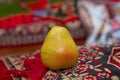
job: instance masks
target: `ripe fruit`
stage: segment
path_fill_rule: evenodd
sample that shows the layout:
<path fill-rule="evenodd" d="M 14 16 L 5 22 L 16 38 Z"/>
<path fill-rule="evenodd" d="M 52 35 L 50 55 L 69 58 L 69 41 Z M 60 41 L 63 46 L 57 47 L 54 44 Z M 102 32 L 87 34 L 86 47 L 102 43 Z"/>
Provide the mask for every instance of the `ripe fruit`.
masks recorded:
<path fill-rule="evenodd" d="M 76 45 L 70 34 L 66 28 L 61 26 L 53 26 L 55 27 L 51 27 L 53 28 L 51 29 L 46 37 L 46 38 L 41 48 L 41 58 L 44 65 L 49 68 L 53 70 L 65 69 L 68 68 L 73 67 L 76 62 L 78 55 L 78 50 Z"/>

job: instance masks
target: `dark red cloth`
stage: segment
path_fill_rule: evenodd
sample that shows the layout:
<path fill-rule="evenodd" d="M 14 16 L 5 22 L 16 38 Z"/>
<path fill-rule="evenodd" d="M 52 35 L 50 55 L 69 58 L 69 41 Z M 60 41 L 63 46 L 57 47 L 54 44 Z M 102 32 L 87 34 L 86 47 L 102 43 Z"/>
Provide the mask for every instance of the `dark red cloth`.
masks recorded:
<path fill-rule="evenodd" d="M 8 23 L 9 19 L 7 18 L 1 18 L 0 23 L 1 28 L 5 30 L 8 30 L 10 28 Z"/>
<path fill-rule="evenodd" d="M 48 2 L 48 0 L 38 0 L 38 2 L 36 2 L 26 3 L 27 7 L 31 9 L 32 10 L 36 10 L 45 9 Z"/>
<path fill-rule="evenodd" d="M 16 15 L 16 18 L 17 16 L 16 21 L 17 25 L 23 24 L 23 20 L 24 16 L 23 14 Z"/>
<path fill-rule="evenodd" d="M 29 57 L 24 58 L 22 59 L 24 64 L 23 65 L 24 69 L 22 70 L 12 69 L 8 70 L 4 64 L 2 60 L 0 60 L 0 73 L 1 77 L 0 75 L 0 80 L 15 80 L 11 78 L 15 77 L 13 78 L 17 79 L 16 78 L 20 77 L 24 77 L 28 80 L 41 80 L 44 75 L 47 71 L 47 69 L 43 64 L 41 60 L 40 54 L 38 53 L 34 55 L 35 56 L 32 56 L 36 58 L 29 59 Z M 13 75 L 12 77 L 10 76 Z"/>
<path fill-rule="evenodd" d="M 0 75 L 0 80 L 13 80 L 9 74 L 8 76 L 5 72 L 9 71 L 8 70 L 6 66 L 3 62 L 4 61 L 0 60 L 0 73 L 1 77 Z"/>
<path fill-rule="evenodd" d="M 74 22 L 75 20 L 79 20 L 81 19 L 77 16 L 71 15 L 73 16 L 68 16 L 65 18 L 60 20 L 61 23 L 64 24 L 68 23 L 69 22 Z"/>
<path fill-rule="evenodd" d="M 11 15 L 13 16 L 10 16 L 8 21 L 10 29 L 11 28 L 15 28 L 17 24 L 17 16 L 15 15 Z"/>
<path fill-rule="evenodd" d="M 31 23 L 33 19 L 33 14 L 23 14 L 23 22 L 27 24 Z"/>

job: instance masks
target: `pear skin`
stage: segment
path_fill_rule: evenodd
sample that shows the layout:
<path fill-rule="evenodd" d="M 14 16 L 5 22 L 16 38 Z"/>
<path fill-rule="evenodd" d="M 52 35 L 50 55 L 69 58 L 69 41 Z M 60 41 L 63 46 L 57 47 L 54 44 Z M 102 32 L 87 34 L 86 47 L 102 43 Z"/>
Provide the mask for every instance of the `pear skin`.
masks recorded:
<path fill-rule="evenodd" d="M 48 33 L 43 44 L 41 48 L 41 58 L 44 65 L 49 68 L 53 70 L 57 70 L 69 68 L 73 67 L 75 65 L 78 55 L 78 51 L 77 46 L 71 36 L 69 32 L 65 27 L 59 26 L 55 26 L 53 27 L 52 27 L 50 31 Z"/>

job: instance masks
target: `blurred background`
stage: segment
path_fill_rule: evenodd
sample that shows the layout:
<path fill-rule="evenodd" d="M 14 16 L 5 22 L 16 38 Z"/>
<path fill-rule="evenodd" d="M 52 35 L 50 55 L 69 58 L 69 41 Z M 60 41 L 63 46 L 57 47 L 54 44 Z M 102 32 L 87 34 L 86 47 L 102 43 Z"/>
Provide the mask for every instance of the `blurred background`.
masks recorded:
<path fill-rule="evenodd" d="M 120 40 L 120 0 L 0 0 L 0 52 L 6 54 L 9 52 L 13 53 L 20 52 L 34 51 L 40 48 L 50 28 L 56 25 L 60 25 L 66 27 L 69 31 L 77 45 L 102 45 L 115 44 L 119 44 Z"/>

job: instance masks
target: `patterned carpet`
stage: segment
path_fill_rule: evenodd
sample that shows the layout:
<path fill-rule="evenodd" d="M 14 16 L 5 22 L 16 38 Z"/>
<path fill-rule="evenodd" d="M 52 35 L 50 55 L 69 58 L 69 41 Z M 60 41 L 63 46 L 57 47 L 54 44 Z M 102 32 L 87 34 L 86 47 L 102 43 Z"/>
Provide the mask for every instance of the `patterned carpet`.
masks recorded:
<path fill-rule="evenodd" d="M 24 55 L 17 55 L 8 57 L 1 59 L 0 64 L 0 80 L 42 80 L 40 79 L 45 80 L 120 80 L 120 45 L 116 45 L 112 46 L 109 45 L 105 46 L 80 46 L 78 47 L 79 51 L 79 56 L 75 66 L 73 68 L 62 70 L 57 71 L 53 71 L 48 69 L 42 64 L 40 56 L 38 50 L 37 52 Z"/>

